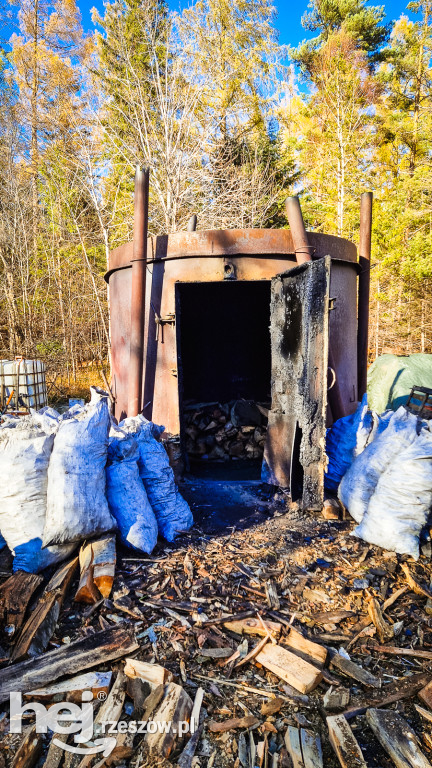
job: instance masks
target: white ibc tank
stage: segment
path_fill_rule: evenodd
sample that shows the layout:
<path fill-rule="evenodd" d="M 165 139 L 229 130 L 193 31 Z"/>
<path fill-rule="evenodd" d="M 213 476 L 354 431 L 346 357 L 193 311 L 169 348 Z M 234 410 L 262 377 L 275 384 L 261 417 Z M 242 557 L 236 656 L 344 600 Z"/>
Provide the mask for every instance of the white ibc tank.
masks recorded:
<path fill-rule="evenodd" d="M 0 411 L 29 412 L 30 408 L 38 410 L 47 405 L 46 371 L 45 364 L 38 360 L 28 360 L 18 357 L 13 360 L 0 360 Z"/>

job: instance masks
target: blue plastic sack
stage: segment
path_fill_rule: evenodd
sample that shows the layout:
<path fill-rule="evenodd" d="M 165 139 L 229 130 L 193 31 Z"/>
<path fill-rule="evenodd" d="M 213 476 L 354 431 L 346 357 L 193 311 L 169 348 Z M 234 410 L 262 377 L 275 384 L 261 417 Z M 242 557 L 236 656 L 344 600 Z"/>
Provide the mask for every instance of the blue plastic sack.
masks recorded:
<path fill-rule="evenodd" d="M 374 439 L 354 461 L 344 476 L 339 486 L 338 497 L 354 519 L 360 523 L 368 508 L 369 502 L 380 478 L 398 455 L 412 444 L 416 438 L 420 429 L 421 423 L 415 415 L 410 413 L 402 406 L 388 420 L 386 429 Z"/>
<path fill-rule="evenodd" d="M 33 414 L 17 421 L 9 420 L 0 428 L 0 471 L 2 478 L 0 486 L 0 528 L 8 546 L 14 556 L 13 569 L 36 573 L 51 565 L 60 562 L 71 554 L 74 548 L 54 546 L 42 550 L 42 541 L 47 505 L 47 480 L 48 468 L 54 441 L 54 429 L 48 432 L 43 429 L 43 422 Z"/>
<path fill-rule="evenodd" d="M 119 427 L 134 436 L 138 444 L 140 453 L 139 464 L 139 471 L 150 503 L 156 518 L 160 534 L 168 541 L 172 542 L 178 534 L 187 530 L 193 525 L 193 517 L 189 506 L 177 489 L 172 469 L 169 464 L 168 455 L 163 445 L 156 439 L 164 431 L 164 427 L 157 426 L 147 420 L 142 416 L 128 418 L 120 423 Z"/>
<path fill-rule="evenodd" d="M 116 520 L 121 541 L 127 546 L 150 554 L 157 543 L 158 527 L 154 513 L 148 499 L 147 494 L 139 473 L 138 462 L 140 454 L 137 442 L 131 435 L 122 434 L 119 430 L 115 430 L 115 435 L 110 437 L 108 451 L 108 460 L 106 469 L 107 495 L 109 510 Z"/>
<path fill-rule="evenodd" d="M 419 557 L 419 541 L 421 530 L 427 522 L 432 505 L 432 433 L 424 427 L 409 447 L 397 453 L 388 468 L 379 478 L 365 514 L 359 526 L 354 530 L 353 534 L 374 545 L 402 554 L 411 555 L 416 561 Z"/>
<path fill-rule="evenodd" d="M 324 478 L 325 490 L 336 493 L 342 478 L 354 460 L 360 431 L 362 441 L 366 444 L 367 438 L 373 427 L 372 416 L 368 413 L 367 396 L 366 394 L 353 414 L 339 419 L 327 430 L 326 439 L 326 454 L 328 458 L 328 463 Z"/>

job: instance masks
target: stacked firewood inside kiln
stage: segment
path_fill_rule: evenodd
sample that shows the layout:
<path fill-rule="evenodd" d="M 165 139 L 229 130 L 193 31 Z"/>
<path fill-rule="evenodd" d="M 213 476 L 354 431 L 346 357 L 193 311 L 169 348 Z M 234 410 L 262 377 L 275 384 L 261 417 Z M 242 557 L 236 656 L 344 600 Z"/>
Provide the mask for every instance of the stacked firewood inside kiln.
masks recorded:
<path fill-rule="evenodd" d="M 190 403 L 184 406 L 184 430 L 186 437 L 186 451 L 192 460 L 205 460 L 218 461 L 262 459 L 266 435 L 267 420 L 269 403 L 257 403 L 247 400 L 238 400 L 227 403 Z"/>

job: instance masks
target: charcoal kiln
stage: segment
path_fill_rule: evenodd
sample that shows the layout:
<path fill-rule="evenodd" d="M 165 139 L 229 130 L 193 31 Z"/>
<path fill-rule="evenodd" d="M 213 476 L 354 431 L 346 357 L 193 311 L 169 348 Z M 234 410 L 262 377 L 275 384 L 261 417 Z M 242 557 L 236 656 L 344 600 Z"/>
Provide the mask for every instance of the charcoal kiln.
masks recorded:
<path fill-rule="evenodd" d="M 186 232 L 147 238 L 148 174 L 136 171 L 134 240 L 112 251 L 106 276 L 110 291 L 112 383 L 117 419 L 142 412 L 146 418 L 165 425 L 171 455 L 182 459 L 187 469 L 199 462 L 216 462 L 227 467 L 240 460 L 262 464 L 262 477 L 270 484 L 291 488 L 292 497 L 308 508 L 319 508 L 323 499 L 323 475 L 325 463 L 325 430 L 335 419 L 353 412 L 364 391 L 368 323 L 371 195 L 362 195 L 360 264 L 355 245 L 346 239 L 305 231 L 297 198 L 290 198 L 286 207 L 291 229 L 194 231 L 196 219 Z"/>

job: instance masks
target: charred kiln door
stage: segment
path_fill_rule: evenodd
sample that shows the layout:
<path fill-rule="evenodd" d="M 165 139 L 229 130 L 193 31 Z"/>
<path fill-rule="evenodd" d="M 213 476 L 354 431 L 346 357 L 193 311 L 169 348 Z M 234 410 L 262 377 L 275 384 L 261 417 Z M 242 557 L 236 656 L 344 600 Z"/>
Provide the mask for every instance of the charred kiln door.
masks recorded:
<path fill-rule="evenodd" d="M 327 258 L 304 264 L 273 278 L 271 289 L 272 406 L 269 416 L 264 468 L 267 482 L 290 488 L 293 501 L 301 501 L 304 507 L 310 509 L 320 509 L 323 501 L 327 391 L 329 290 L 331 261 Z"/>

